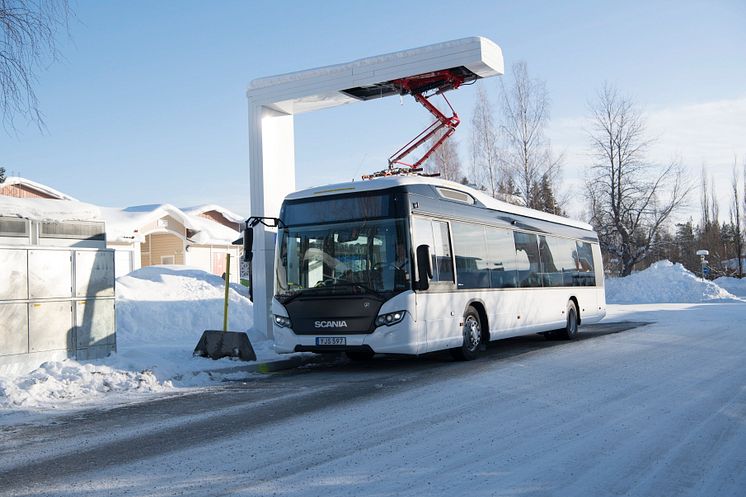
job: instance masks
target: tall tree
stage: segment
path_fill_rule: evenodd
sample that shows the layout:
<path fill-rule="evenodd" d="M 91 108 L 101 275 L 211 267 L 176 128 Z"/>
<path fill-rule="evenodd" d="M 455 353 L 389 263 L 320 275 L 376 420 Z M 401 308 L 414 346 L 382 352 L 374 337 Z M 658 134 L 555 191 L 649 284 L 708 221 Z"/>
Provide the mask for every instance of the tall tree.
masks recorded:
<path fill-rule="evenodd" d="M 530 77 L 526 63 L 522 61 L 512 65 L 512 79 L 507 87 L 501 79 L 501 93 L 502 115 L 501 131 L 506 141 L 505 149 L 506 170 L 517 187 L 526 205 L 532 208 L 543 210 L 546 208 L 553 209 L 557 206 L 545 206 L 542 202 L 542 186 L 547 184 L 555 191 L 560 168 L 561 158 L 553 155 L 549 142 L 544 133 L 549 120 L 549 99 L 545 84 L 542 80 Z"/>
<path fill-rule="evenodd" d="M 13 128 L 16 115 L 26 116 L 43 128 L 43 120 L 34 86 L 37 80 L 37 73 L 48 61 L 57 59 L 56 32 L 66 28 L 69 14 L 68 0 L 0 0 L 0 109 L 5 130 Z"/>
<path fill-rule="evenodd" d="M 502 163 L 498 132 L 494 120 L 494 110 L 484 89 L 480 86 L 477 90 L 476 100 L 471 122 L 471 159 L 470 172 L 472 181 L 477 185 L 485 189 L 487 193 L 494 197 L 499 196 L 502 173 Z"/>
<path fill-rule="evenodd" d="M 739 186 L 737 170 L 737 159 L 734 159 L 732 174 L 732 180 L 731 184 L 732 190 L 731 217 L 731 223 L 733 231 L 733 240 L 735 256 L 737 260 L 736 266 L 738 279 L 743 277 L 743 234 L 742 229 L 743 207 L 741 193 L 739 190 Z"/>
<path fill-rule="evenodd" d="M 427 160 L 427 170 L 430 172 L 438 172 L 442 178 L 456 182 L 462 181 L 463 177 L 460 157 L 458 151 L 458 144 L 452 135 L 440 145 Z M 433 137 L 430 141 L 432 145 L 439 137 Z"/>
<path fill-rule="evenodd" d="M 629 99 L 623 96 L 613 87 L 606 85 L 600 90 L 596 101 L 592 106 L 592 130 L 590 134 L 591 145 L 596 159 L 585 184 L 591 211 L 591 222 L 597 230 L 601 247 L 610 257 L 618 258 L 621 264 L 621 276 L 630 275 L 635 264 L 645 258 L 658 241 L 661 227 L 683 203 L 689 191 L 678 163 L 672 162 L 659 170 L 646 159 L 646 149 L 651 143 L 645 139 L 644 121 Z"/>

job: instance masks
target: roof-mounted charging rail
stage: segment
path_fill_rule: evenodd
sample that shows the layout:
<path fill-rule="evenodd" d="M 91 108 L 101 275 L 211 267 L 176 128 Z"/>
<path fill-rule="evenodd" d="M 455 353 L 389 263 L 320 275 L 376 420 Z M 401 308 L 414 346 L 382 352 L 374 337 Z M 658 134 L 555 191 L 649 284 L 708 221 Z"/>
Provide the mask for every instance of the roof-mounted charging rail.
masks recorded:
<path fill-rule="evenodd" d="M 400 95 L 412 95 L 414 99 L 426 108 L 436 119 L 435 121 L 413 139 L 398 150 L 388 160 L 388 169 L 363 176 L 363 180 L 377 177 L 416 173 L 422 174 L 422 164 L 454 133 L 456 128 L 460 123 L 459 117 L 443 93 L 458 88 L 466 81 L 476 79 L 476 75 L 471 74 L 464 68 L 457 68 L 432 72 L 391 81 L 390 85 L 397 89 Z M 419 159 L 412 163 L 404 162 L 405 158 L 426 143 L 440 132 L 443 133 L 432 144 Z M 446 116 L 434 105 L 430 102 L 430 98 L 437 95 L 442 96 L 451 112 L 451 116 Z M 431 175 L 438 176 L 439 172 Z"/>

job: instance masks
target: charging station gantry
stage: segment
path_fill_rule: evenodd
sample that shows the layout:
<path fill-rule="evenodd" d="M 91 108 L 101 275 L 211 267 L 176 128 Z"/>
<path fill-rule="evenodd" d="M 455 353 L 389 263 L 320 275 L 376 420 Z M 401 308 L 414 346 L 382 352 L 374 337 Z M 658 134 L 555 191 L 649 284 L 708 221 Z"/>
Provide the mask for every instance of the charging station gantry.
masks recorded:
<path fill-rule="evenodd" d="M 396 95 L 411 95 L 436 117 L 436 122 L 397 152 L 389 161 L 389 169 L 372 175 L 384 175 L 405 168 L 416 169 L 455 129 L 459 122 L 456 113 L 447 117 L 428 101 L 427 91 L 439 95 L 475 80 L 503 74 L 503 57 L 500 47 L 485 37 L 471 37 L 357 60 L 352 62 L 252 80 L 247 91 L 249 116 L 250 176 L 250 207 L 252 216 L 278 217 L 283 199 L 295 190 L 294 115 L 356 102 Z M 272 338 L 270 307 L 273 289 L 274 271 L 275 230 L 262 224 L 254 226 L 254 255 L 252 261 L 252 286 L 255 326 Z M 412 164 L 403 161 L 405 156 L 424 143 L 438 132 L 442 132 L 429 151 Z"/>

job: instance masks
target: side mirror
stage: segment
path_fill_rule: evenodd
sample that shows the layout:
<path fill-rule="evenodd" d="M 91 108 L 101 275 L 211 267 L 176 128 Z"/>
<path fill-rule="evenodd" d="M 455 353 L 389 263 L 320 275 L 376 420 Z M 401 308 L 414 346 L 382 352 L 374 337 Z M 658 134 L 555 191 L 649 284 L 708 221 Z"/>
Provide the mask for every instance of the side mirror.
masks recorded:
<path fill-rule="evenodd" d="M 246 262 L 251 262 L 253 259 L 253 227 L 247 227 L 243 230 L 243 260 Z"/>
<path fill-rule="evenodd" d="M 428 245 L 423 244 L 418 246 L 416 250 L 416 256 L 418 271 L 417 289 L 422 290 L 427 290 L 429 287 L 429 281 L 433 276 L 432 271 L 430 251 Z"/>

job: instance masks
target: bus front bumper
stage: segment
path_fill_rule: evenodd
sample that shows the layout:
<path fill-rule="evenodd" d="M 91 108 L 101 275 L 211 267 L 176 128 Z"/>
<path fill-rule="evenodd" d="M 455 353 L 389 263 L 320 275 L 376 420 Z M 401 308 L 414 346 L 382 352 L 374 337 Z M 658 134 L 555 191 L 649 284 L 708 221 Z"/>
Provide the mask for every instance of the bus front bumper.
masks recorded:
<path fill-rule="evenodd" d="M 383 353 L 416 355 L 425 351 L 425 345 L 418 337 L 417 324 L 408 312 L 402 321 L 394 325 L 377 327 L 374 332 L 367 334 L 358 334 L 344 335 L 340 334 L 318 335 L 297 335 L 290 329 L 273 325 L 274 347 L 277 353 L 289 353 L 303 351 L 322 352 L 356 351 L 371 350 L 376 353 Z M 325 344 L 331 342 L 335 344 Z"/>

